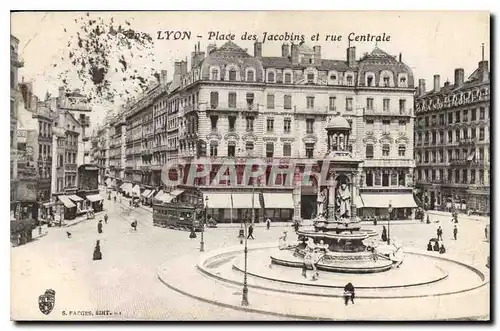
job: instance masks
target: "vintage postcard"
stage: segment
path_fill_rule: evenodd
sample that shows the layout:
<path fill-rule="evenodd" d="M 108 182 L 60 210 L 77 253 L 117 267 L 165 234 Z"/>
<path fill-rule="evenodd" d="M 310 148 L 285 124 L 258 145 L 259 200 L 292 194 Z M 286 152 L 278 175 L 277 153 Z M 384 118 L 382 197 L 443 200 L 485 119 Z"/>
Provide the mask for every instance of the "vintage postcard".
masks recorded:
<path fill-rule="evenodd" d="M 490 115 L 490 13 L 474 11 L 330 11 L 22 12 L 11 12 L 10 60 L 10 157 L 11 319 L 17 321 L 220 321 L 243 320 L 384 321 L 490 321 L 490 188 L 491 182 Z"/>

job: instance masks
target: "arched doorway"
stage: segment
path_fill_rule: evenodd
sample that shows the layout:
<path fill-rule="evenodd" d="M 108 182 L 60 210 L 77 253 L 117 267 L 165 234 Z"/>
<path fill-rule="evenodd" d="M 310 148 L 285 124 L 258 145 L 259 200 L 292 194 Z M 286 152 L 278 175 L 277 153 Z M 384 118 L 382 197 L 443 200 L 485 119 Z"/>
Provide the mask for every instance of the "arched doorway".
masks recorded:
<path fill-rule="evenodd" d="M 315 217 L 317 212 L 317 205 L 318 183 L 318 179 L 314 175 L 310 175 L 310 185 L 305 184 L 301 186 L 301 219 L 311 219 Z"/>

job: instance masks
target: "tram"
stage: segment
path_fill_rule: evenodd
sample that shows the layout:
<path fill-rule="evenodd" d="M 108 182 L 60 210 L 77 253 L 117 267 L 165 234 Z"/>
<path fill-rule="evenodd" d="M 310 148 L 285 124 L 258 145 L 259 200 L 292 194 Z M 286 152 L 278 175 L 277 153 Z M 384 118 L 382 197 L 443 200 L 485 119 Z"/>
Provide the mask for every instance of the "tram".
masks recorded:
<path fill-rule="evenodd" d="M 153 203 L 153 225 L 159 227 L 190 231 L 193 227 L 196 232 L 202 231 L 202 225 L 200 221 L 197 220 L 202 218 L 201 211 L 195 205 L 184 202 L 170 202 L 168 203 Z"/>

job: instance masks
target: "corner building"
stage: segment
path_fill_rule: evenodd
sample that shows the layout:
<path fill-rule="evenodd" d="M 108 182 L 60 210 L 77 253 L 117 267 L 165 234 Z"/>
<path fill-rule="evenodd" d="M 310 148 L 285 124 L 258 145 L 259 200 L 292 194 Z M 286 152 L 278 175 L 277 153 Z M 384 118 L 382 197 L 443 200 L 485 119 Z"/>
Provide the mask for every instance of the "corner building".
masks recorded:
<path fill-rule="evenodd" d="M 487 61 L 478 62 L 478 68 L 465 80 L 463 68 L 455 68 L 454 83 L 446 82 L 441 87 L 439 75 L 435 75 L 433 89 L 426 92 L 425 80 L 420 79 L 415 105 L 417 118 L 415 130 L 415 156 L 417 164 L 416 180 L 419 193 L 418 197 L 428 209 L 441 210 L 458 210 L 463 211 L 472 210 L 481 214 L 489 215 L 490 211 L 490 77 Z"/>
<path fill-rule="evenodd" d="M 404 219 L 411 218 L 416 205 L 412 195 L 414 162 L 413 157 L 414 86 L 412 70 L 399 57 L 391 56 L 377 47 L 370 53 L 356 60 L 355 47 L 349 47 L 343 60 L 323 59 L 320 46 L 292 45 L 283 44 L 281 57 L 262 57 L 262 43 L 255 42 L 253 56 L 233 42 L 228 42 L 220 47 L 209 45 L 206 52 L 201 51 L 199 44 L 191 55 L 191 65 L 188 71 L 186 61 L 176 62 L 173 80 L 169 87 L 169 98 L 174 95 L 179 102 L 179 111 L 173 126 L 178 139 L 172 139 L 173 148 L 178 148 L 177 157 L 189 162 L 204 153 L 211 158 L 212 168 L 211 179 L 216 176 L 218 166 L 228 157 L 240 164 L 249 156 L 263 158 L 269 163 L 278 160 L 282 163 L 292 162 L 299 165 L 291 186 L 278 176 L 278 185 L 269 185 L 270 173 L 252 185 L 240 185 L 229 188 L 227 183 L 214 184 L 201 180 L 194 185 L 181 187 L 189 200 L 189 192 L 199 187 L 208 198 L 209 212 L 220 221 L 239 221 L 248 214 L 254 191 L 255 207 L 264 210 L 257 216 L 260 220 L 270 217 L 276 220 L 289 220 L 293 218 L 311 218 L 316 212 L 319 191 L 317 182 L 311 186 L 301 185 L 302 171 L 310 163 L 319 174 L 320 162 L 328 152 L 327 130 L 342 132 L 330 141 L 330 151 L 342 151 L 343 158 L 360 160 L 350 179 L 355 189 L 353 199 L 360 217 L 373 216 L 387 217 L 389 202 L 395 210 L 392 218 Z M 236 169 L 240 176 L 244 166 Z"/>

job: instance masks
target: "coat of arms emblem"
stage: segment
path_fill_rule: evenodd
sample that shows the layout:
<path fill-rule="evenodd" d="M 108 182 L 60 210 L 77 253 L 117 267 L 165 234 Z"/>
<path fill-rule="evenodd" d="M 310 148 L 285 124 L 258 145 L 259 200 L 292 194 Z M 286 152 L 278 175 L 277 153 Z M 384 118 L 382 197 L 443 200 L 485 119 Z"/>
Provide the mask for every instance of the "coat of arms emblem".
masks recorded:
<path fill-rule="evenodd" d="M 40 295 L 38 300 L 39 308 L 42 313 L 46 315 L 50 314 L 54 307 L 55 303 L 55 294 L 56 292 L 52 289 L 47 289 L 44 294 Z"/>

